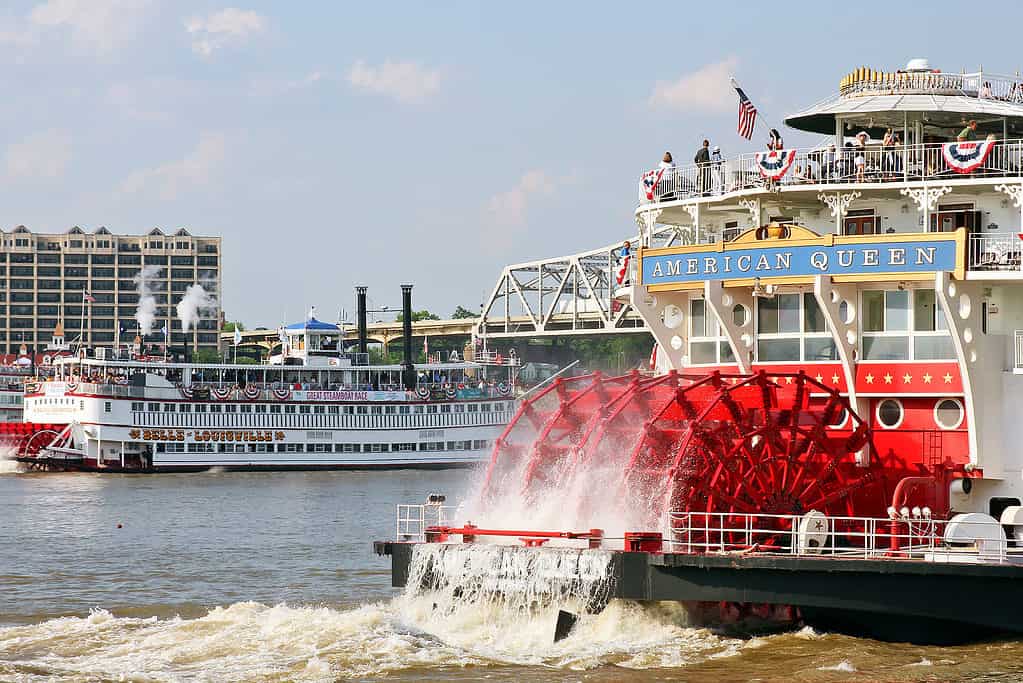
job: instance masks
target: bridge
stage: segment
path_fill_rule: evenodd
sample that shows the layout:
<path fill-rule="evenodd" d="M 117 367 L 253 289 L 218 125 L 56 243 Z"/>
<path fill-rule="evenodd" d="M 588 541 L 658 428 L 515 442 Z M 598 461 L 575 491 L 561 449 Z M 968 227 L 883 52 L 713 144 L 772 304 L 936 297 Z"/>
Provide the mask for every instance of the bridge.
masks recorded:
<path fill-rule="evenodd" d="M 483 307 L 481 318 L 470 318 L 414 321 L 412 326 L 414 338 L 485 338 L 489 340 L 636 333 L 648 332 L 641 317 L 634 311 L 624 289 L 617 285 L 618 251 L 624 240 L 588 251 L 504 266 Z M 692 242 L 692 229 L 671 225 L 656 225 L 649 228 L 649 237 L 643 243 L 651 247 L 665 247 Z M 387 346 L 402 337 L 402 322 L 369 322 L 367 330 L 367 339 Z M 241 332 L 241 346 L 268 351 L 279 343 L 277 329 L 255 329 Z M 357 327 L 351 323 L 341 323 L 343 339 L 347 342 L 357 339 Z M 221 332 L 222 347 L 229 348 L 233 343 L 233 332 Z M 639 234 L 628 238 L 634 249 L 641 243 Z"/>
<path fill-rule="evenodd" d="M 617 285 L 618 251 L 624 240 L 589 251 L 510 265 L 503 269 L 482 309 L 482 316 L 477 325 L 477 336 L 489 338 L 550 337 L 648 332 L 641 318 L 632 308 L 625 290 Z M 645 245 L 651 247 L 666 247 L 692 242 L 692 229 L 671 225 L 656 225 L 649 228 L 649 240 L 644 240 Z M 640 243 L 640 235 L 628 238 L 634 250 Z"/>

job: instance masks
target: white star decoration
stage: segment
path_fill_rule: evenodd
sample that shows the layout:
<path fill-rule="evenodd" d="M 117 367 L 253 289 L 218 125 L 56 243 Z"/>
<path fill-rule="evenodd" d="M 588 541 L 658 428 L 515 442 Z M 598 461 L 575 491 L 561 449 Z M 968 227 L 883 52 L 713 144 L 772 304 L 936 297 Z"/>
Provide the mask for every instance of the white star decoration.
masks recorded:
<path fill-rule="evenodd" d="M 952 377 L 950 373 L 946 373 L 943 378 L 945 383 L 950 385 L 952 381 Z"/>
<path fill-rule="evenodd" d="M 864 378 L 867 384 L 873 384 L 874 378 L 873 374 L 868 373 Z"/>

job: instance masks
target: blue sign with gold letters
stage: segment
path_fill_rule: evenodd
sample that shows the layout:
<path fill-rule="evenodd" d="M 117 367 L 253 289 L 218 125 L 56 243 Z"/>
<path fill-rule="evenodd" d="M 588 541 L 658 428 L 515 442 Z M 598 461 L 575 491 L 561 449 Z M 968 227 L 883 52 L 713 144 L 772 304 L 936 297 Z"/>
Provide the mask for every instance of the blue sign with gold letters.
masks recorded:
<path fill-rule="evenodd" d="M 953 239 L 877 241 L 863 243 L 807 244 L 763 243 L 751 248 L 644 254 L 642 260 L 642 281 L 645 286 L 713 280 L 823 275 L 835 276 L 850 275 L 874 275 L 947 271 L 955 271 L 957 266 L 957 242 Z"/>

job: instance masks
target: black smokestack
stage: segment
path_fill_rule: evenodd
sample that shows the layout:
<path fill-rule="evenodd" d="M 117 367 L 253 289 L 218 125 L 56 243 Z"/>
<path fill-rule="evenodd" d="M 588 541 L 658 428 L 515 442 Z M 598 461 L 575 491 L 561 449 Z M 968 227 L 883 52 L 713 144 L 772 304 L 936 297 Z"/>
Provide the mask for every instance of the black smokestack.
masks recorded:
<path fill-rule="evenodd" d="M 403 333 L 403 365 L 404 383 L 407 390 L 415 389 L 416 383 L 416 375 L 413 360 L 412 323 L 412 284 L 402 284 L 402 311 Z"/>
<path fill-rule="evenodd" d="M 367 286 L 356 286 L 357 304 L 358 352 L 361 354 L 367 354 Z"/>

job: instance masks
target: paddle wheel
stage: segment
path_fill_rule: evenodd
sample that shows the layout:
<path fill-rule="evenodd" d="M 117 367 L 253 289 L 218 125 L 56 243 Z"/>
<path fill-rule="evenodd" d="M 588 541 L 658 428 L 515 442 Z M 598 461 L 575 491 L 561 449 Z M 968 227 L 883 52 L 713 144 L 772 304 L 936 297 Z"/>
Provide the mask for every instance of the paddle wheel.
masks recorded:
<path fill-rule="evenodd" d="M 672 372 L 652 379 L 635 374 L 607 379 L 596 373 L 559 382 L 526 401 L 495 447 L 482 493 L 483 503 L 507 495 L 520 496 L 528 502 L 559 492 L 583 493 L 564 499 L 585 520 L 588 513 L 614 504 L 631 519 L 661 529 L 671 513 L 673 528 L 690 513 L 783 515 L 799 515 L 815 510 L 830 517 L 885 516 L 890 482 L 903 476 L 902 467 L 890 468 L 876 457 L 867 425 L 836 391 L 802 374 L 685 375 Z M 616 490 L 584 483 L 596 471 L 613 471 Z"/>
<path fill-rule="evenodd" d="M 67 425 L 38 423 L 7 422 L 9 423 L 0 423 L 0 447 L 7 451 L 4 456 L 11 459 L 28 459 L 38 457 L 39 453 L 54 441 L 66 427 Z"/>

